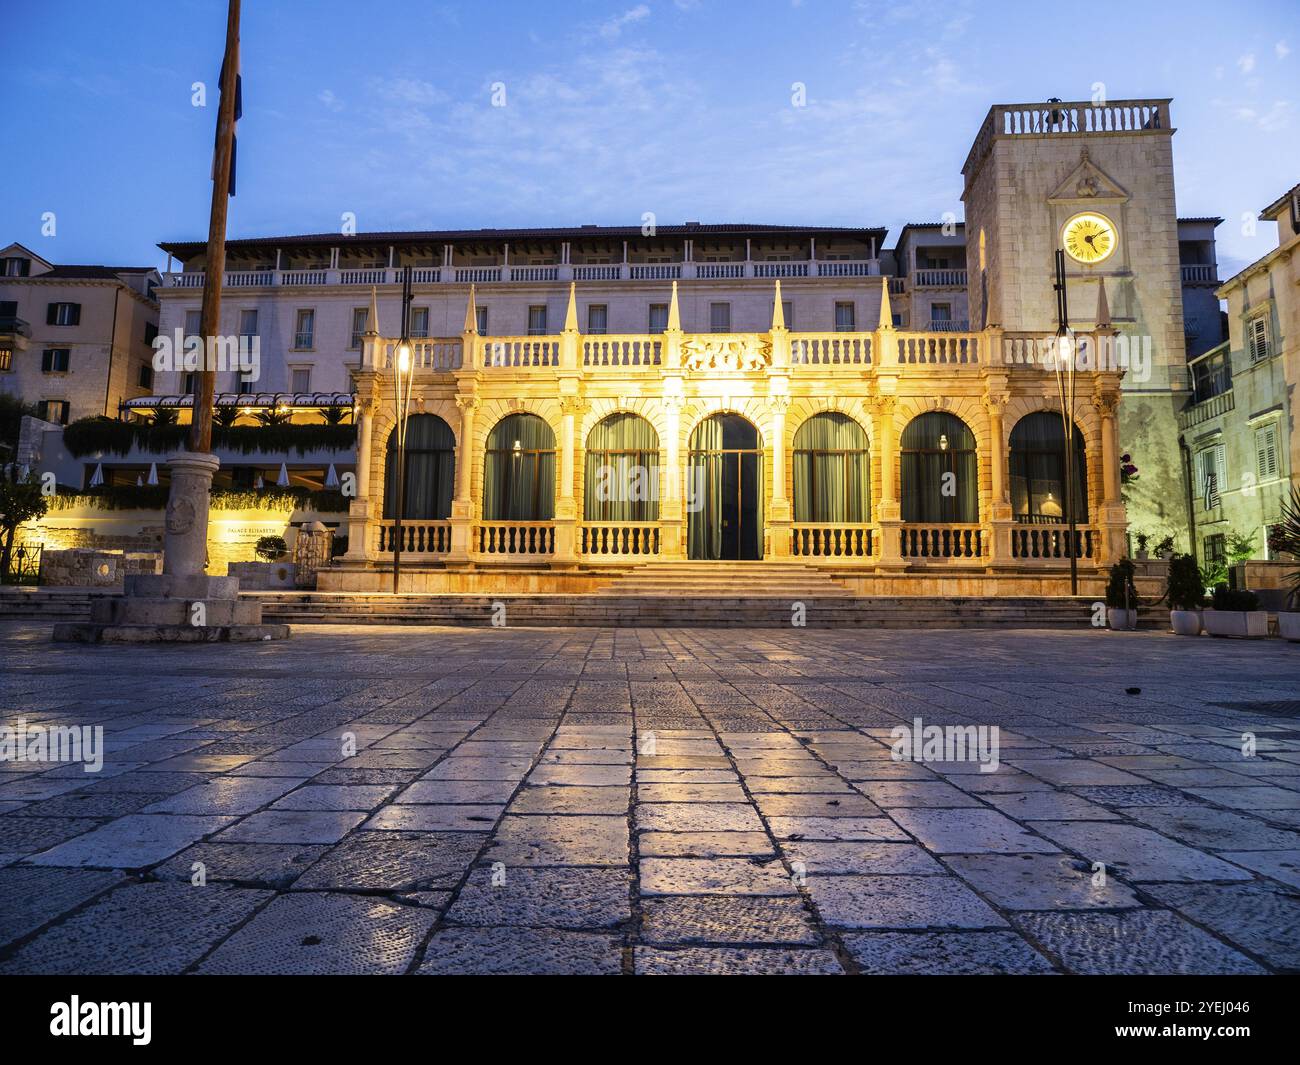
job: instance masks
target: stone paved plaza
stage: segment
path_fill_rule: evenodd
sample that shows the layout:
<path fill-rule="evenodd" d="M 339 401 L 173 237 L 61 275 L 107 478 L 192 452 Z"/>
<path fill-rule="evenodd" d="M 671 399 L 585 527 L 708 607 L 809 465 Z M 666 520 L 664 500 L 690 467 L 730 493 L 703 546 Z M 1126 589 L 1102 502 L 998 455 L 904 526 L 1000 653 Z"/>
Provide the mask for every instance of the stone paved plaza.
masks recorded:
<path fill-rule="evenodd" d="M 1080 631 L 557 630 L 301 627 L 290 642 L 252 646 L 93 648 L 51 645 L 47 625 L 0 626 L 0 703 L 5 724 L 104 726 L 104 770 L 29 762 L 0 762 L 0 973 L 1176 973 L 1257 973 L 1300 969 L 1300 645 Z M 919 764 L 891 758 L 889 730 L 919 717 L 928 724 L 999 726 L 1000 768 L 987 774 L 971 761 Z"/>

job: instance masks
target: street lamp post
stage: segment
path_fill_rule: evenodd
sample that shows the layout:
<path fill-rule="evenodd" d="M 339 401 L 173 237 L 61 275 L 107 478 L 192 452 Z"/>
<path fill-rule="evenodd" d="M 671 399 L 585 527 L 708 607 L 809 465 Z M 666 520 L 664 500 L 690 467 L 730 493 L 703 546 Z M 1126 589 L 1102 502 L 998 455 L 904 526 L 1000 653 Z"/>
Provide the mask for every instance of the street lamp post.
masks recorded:
<path fill-rule="evenodd" d="M 396 449 L 397 477 L 396 506 L 392 540 L 393 558 L 393 594 L 398 594 L 403 533 L 402 524 L 405 502 L 406 442 L 410 400 L 414 376 L 412 352 L 409 334 L 409 312 L 412 299 L 411 288 L 411 268 L 408 264 L 402 270 L 401 335 L 392 359 L 397 445 Z"/>
<path fill-rule="evenodd" d="M 1058 326 L 1058 349 L 1055 369 L 1065 441 L 1065 512 L 1067 524 L 1067 552 L 1070 568 L 1071 595 L 1078 596 L 1078 579 L 1076 535 L 1074 448 L 1074 416 L 1076 392 L 1076 360 L 1069 327 L 1065 271 L 1065 251 L 1058 248 L 1055 252 L 1055 265 L 1056 279 L 1054 287 L 1057 298 Z"/>

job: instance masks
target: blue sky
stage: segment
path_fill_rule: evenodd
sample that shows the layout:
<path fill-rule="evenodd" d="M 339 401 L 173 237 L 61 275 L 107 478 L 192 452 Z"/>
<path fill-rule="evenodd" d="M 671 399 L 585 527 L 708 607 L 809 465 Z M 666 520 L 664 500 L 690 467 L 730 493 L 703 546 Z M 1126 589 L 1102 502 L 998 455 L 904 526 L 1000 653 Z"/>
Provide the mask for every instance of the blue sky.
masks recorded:
<path fill-rule="evenodd" d="M 239 194 L 231 204 L 230 237 L 338 230 L 342 212 L 355 212 L 361 230 L 579 224 L 638 224 L 648 210 L 664 225 L 688 220 L 889 226 L 891 244 L 901 224 L 960 212 L 961 164 L 988 108 L 994 102 L 1089 99 L 1100 81 L 1109 99 L 1173 96 L 1178 207 L 1181 215 L 1220 215 L 1221 277 L 1267 251 L 1276 241 L 1271 224 L 1249 237 L 1240 223 L 1300 180 L 1300 33 L 1293 0 L 1163 3 L 1097 0 L 1085 5 L 949 0 L 910 4 L 875 0 L 484 0 L 462 3 L 245 0 L 243 26 L 244 117 L 239 130 Z M 0 238 L 19 240 L 56 262 L 159 263 L 156 241 L 206 236 L 210 157 L 225 6 L 223 0 L 168 0 L 123 18 L 123 6 L 84 0 L 6 3 L 9 55 L 0 76 L 11 162 L 0 182 Z M 208 108 L 190 104 L 195 80 L 212 88 Z M 41 216 L 56 214 L 57 236 L 41 236 Z M 806 85 L 806 107 L 792 107 L 793 84 Z M 506 107 L 492 107 L 493 84 L 504 83 Z"/>

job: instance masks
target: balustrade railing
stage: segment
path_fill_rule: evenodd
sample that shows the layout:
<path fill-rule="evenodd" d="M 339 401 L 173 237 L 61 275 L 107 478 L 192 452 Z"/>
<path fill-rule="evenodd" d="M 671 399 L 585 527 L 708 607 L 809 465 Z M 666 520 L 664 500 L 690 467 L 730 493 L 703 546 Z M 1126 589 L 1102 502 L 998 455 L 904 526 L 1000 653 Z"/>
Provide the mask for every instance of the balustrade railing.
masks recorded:
<path fill-rule="evenodd" d="M 646 557 L 658 555 L 660 551 L 660 532 L 657 522 L 586 522 L 581 528 L 580 552 L 584 555 L 598 557 Z"/>
<path fill-rule="evenodd" d="M 630 269 L 630 277 L 634 280 L 675 280 L 681 278 L 682 268 L 681 264 L 631 264 Z"/>
<path fill-rule="evenodd" d="M 978 525 L 954 524 L 904 524 L 900 530 L 901 540 L 900 549 L 902 558 L 918 560 L 945 559 L 970 559 L 983 557 L 985 552 L 983 529 Z"/>
<path fill-rule="evenodd" d="M 463 363 L 462 341 L 458 338 L 440 338 L 427 340 L 415 340 L 411 342 L 412 367 L 417 370 L 427 370 L 435 372 L 450 372 L 461 368 Z M 393 366 L 396 341 L 384 341 L 383 345 L 382 368 L 390 370 Z"/>
<path fill-rule="evenodd" d="M 472 541 L 474 549 L 481 555 L 531 557 L 553 555 L 555 548 L 554 528 L 551 522 L 529 522 L 485 521 L 472 527 Z"/>
<path fill-rule="evenodd" d="M 572 267 L 574 281 L 601 281 L 618 280 L 621 276 L 621 266 L 608 264 L 580 264 Z"/>
<path fill-rule="evenodd" d="M 630 335 L 600 335 L 596 336 L 584 336 L 582 340 L 582 364 L 586 367 L 618 367 L 623 368 L 661 365 L 662 343 L 660 336 Z"/>
<path fill-rule="evenodd" d="M 914 284 L 919 287 L 965 287 L 967 283 L 967 269 L 919 269 L 914 272 Z"/>
<path fill-rule="evenodd" d="M 791 529 L 791 554 L 796 557 L 803 557 L 869 560 L 874 553 L 875 531 L 872 526 L 859 524 L 812 523 L 796 523 Z"/>
<path fill-rule="evenodd" d="M 451 550 L 451 527 L 448 521 L 418 521 L 404 520 L 401 529 L 401 548 L 403 555 L 444 555 Z M 398 543 L 395 522 L 385 521 L 378 525 L 378 551 L 382 554 L 394 552 Z"/>
<path fill-rule="evenodd" d="M 696 277 L 700 279 L 724 279 L 745 277 L 745 262 L 725 262 L 723 263 L 699 263 L 695 265 Z"/>
<path fill-rule="evenodd" d="M 1069 529 L 1061 525 L 1017 525 L 1011 529 L 1011 552 L 1013 557 L 1019 559 L 1068 560 L 1071 556 Z M 1085 526 L 1076 528 L 1073 553 L 1075 558 L 1090 559 L 1096 557 L 1096 539 L 1094 529 Z"/>
<path fill-rule="evenodd" d="M 790 360 L 792 365 L 813 365 L 817 366 L 840 365 L 864 366 L 871 364 L 872 346 L 872 337 L 869 333 L 791 333 L 790 338 Z"/>
<path fill-rule="evenodd" d="M 898 364 L 926 364 L 930 365 L 979 364 L 979 334 L 940 333 L 927 335 L 905 334 L 897 338 Z"/>
<path fill-rule="evenodd" d="M 1210 283 L 1216 281 L 1216 269 L 1214 265 L 1194 264 L 1182 264 L 1180 269 L 1182 281 L 1193 283 Z"/>
<path fill-rule="evenodd" d="M 809 276 L 809 263 L 805 261 L 791 261 L 787 262 L 753 262 L 753 277 L 758 278 L 796 278 Z"/>
<path fill-rule="evenodd" d="M 556 367 L 559 362 L 560 343 L 557 337 L 494 337 L 482 339 L 482 365 L 487 368 Z"/>

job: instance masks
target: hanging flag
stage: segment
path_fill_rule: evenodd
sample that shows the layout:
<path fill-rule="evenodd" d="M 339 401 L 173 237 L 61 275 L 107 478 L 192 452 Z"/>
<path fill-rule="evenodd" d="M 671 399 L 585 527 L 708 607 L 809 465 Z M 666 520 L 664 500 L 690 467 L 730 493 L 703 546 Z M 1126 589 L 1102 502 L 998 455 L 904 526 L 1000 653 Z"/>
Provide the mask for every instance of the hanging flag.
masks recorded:
<path fill-rule="evenodd" d="M 239 42 L 236 40 L 234 52 L 236 74 L 235 79 L 233 123 L 237 129 L 237 123 L 242 116 L 242 76 L 240 72 L 239 49 Z M 230 165 L 228 195 L 232 198 L 236 193 L 236 173 L 237 139 L 235 129 L 231 131 Z M 220 122 L 218 126 L 214 147 L 211 179 L 216 180 L 216 168 L 217 146 L 220 136 Z M 225 85 L 225 60 L 223 62 L 218 86 Z"/>

